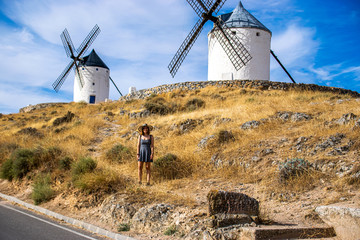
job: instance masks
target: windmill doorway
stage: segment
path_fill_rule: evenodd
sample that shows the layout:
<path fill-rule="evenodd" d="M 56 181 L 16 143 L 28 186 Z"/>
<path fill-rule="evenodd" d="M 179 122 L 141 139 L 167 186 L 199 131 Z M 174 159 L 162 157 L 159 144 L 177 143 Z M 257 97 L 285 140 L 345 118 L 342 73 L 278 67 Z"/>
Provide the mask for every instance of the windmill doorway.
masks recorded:
<path fill-rule="evenodd" d="M 92 95 L 90 95 L 89 102 L 91 104 L 95 104 L 95 102 L 96 96 Z"/>

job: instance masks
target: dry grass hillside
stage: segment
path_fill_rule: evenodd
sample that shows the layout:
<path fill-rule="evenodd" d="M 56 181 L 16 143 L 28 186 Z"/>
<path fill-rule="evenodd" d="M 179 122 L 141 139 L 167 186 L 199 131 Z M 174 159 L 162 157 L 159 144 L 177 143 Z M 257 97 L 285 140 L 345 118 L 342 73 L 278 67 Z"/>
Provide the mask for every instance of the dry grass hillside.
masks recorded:
<path fill-rule="evenodd" d="M 359 138 L 360 128 L 360 100 L 349 96 L 323 92 L 287 91 L 207 87 L 201 90 L 187 91 L 179 90 L 149 97 L 143 100 L 117 101 L 91 105 L 80 103 L 58 104 L 26 113 L 0 115 L 0 137 L 1 192 L 16 196 L 26 201 L 39 204 L 52 210 L 96 222 L 101 214 L 96 212 L 104 200 L 115 194 L 123 194 L 129 203 L 138 206 L 154 203 L 165 203 L 206 213 L 206 194 L 212 189 L 242 192 L 260 200 L 262 221 L 293 222 L 312 225 L 317 219 L 313 210 L 316 206 L 337 203 L 359 206 L 360 166 Z M 144 122 L 154 126 L 152 133 L 155 138 L 155 159 L 151 186 L 139 185 L 137 179 L 136 142 L 138 138 L 137 128 Z M 107 224 L 103 218 L 100 222 L 112 230 L 118 227 Z"/>

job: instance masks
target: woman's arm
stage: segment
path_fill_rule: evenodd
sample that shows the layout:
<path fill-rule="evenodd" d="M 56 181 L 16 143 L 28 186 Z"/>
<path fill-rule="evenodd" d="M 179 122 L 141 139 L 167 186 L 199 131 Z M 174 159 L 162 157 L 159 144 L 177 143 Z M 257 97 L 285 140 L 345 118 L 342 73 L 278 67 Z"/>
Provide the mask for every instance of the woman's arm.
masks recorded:
<path fill-rule="evenodd" d="M 151 134 L 150 138 L 151 136 L 151 147 L 150 145 L 151 149 L 151 153 L 150 158 L 151 159 L 153 160 L 154 154 L 154 138 Z"/>
<path fill-rule="evenodd" d="M 141 158 L 140 157 L 140 142 L 141 136 L 140 136 L 137 143 L 137 159 Z"/>

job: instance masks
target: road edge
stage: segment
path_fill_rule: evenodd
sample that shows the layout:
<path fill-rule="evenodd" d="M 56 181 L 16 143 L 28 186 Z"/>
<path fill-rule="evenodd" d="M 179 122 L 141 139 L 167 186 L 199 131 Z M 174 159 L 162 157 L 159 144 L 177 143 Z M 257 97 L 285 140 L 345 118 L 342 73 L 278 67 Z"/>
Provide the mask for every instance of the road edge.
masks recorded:
<path fill-rule="evenodd" d="M 92 224 L 87 223 L 73 218 L 62 215 L 57 213 L 35 205 L 27 203 L 16 198 L 2 193 L 0 193 L 0 198 L 6 199 L 6 200 L 20 205 L 28 209 L 30 209 L 56 219 L 84 229 L 97 234 L 108 237 L 109 238 L 117 240 L 136 240 L 135 238 L 131 238 L 131 237 L 112 232 L 101 228 Z"/>

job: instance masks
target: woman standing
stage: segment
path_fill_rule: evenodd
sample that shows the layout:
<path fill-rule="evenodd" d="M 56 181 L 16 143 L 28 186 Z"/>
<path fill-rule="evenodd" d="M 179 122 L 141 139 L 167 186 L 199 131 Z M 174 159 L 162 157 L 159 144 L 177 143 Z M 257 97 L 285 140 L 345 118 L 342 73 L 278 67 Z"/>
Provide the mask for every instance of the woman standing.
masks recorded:
<path fill-rule="evenodd" d="M 150 131 L 154 128 L 153 127 L 147 124 L 141 125 L 138 129 L 141 135 L 140 136 L 137 145 L 138 170 L 139 184 L 141 184 L 142 180 L 142 171 L 144 163 L 145 163 L 147 179 L 147 185 L 150 185 L 151 169 L 151 162 L 153 162 L 154 150 L 154 139 L 152 135 L 150 135 Z"/>

